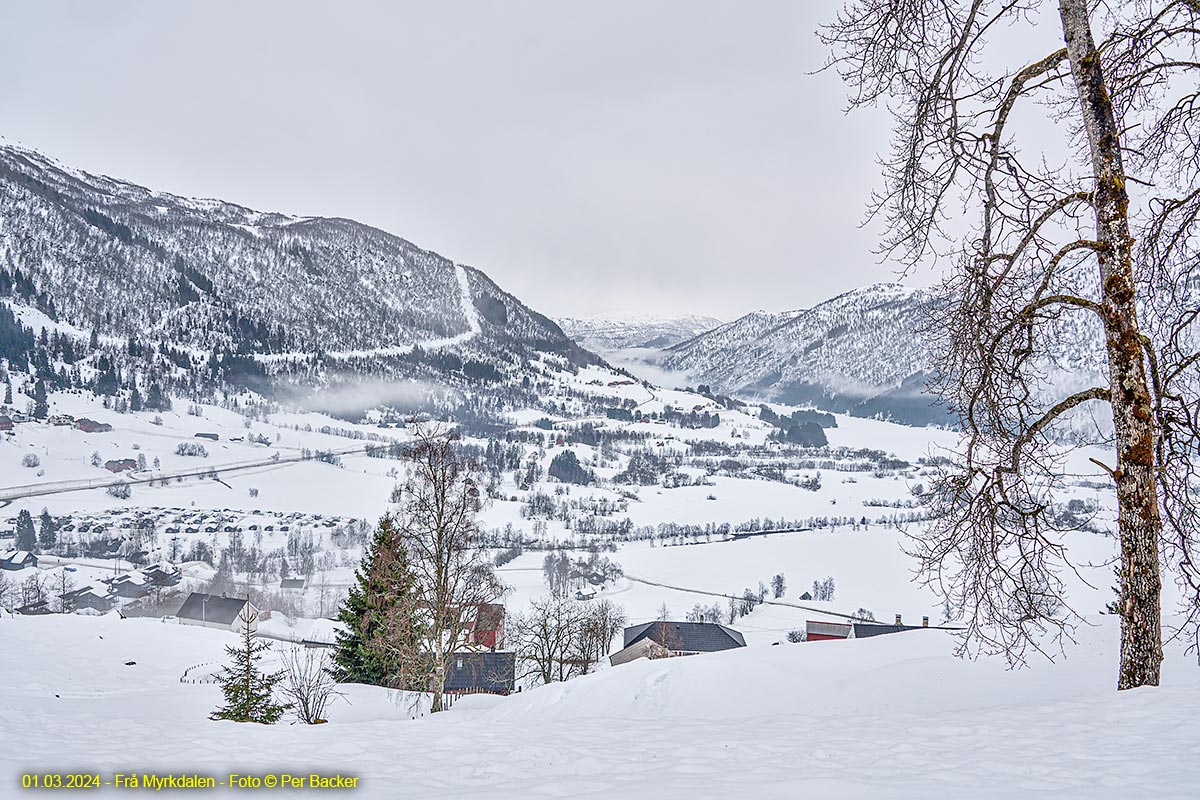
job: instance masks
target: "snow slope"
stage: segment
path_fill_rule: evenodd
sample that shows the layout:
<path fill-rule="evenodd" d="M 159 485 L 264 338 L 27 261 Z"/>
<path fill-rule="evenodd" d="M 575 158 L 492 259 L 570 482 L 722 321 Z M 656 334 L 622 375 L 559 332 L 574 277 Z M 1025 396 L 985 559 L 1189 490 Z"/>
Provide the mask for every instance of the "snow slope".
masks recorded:
<path fill-rule="evenodd" d="M 25 771 L 87 770 L 111 780 L 111 773 L 152 770 L 206 774 L 308 772 L 361 776 L 355 798 L 604 798 L 652 795 L 657 798 L 931 797 L 1190 798 L 1200 778 L 1200 746 L 1193 723 L 1200 711 L 1200 671 L 1174 648 L 1165 666 L 1164 688 L 1114 692 L 1116 630 L 1109 618 L 1083 630 L 1067 658 L 1014 674 L 995 661 L 957 661 L 948 634 L 923 631 L 859 641 L 785 645 L 663 661 L 642 661 L 506 698 L 469 697 L 444 714 L 414 719 L 400 698 L 372 687 L 350 687 L 349 701 L 331 708 L 329 725 L 264 727 L 207 720 L 220 697 L 216 686 L 178 681 L 187 666 L 219 658 L 233 634 L 112 616 L 102 618 L 62 617 L 0 619 L 7 646 L 0 667 L 6 702 L 0 705 L 0 730 L 21 732 L 18 742 L 0 749 L 0 771 L 9 782 Z M 204 796 L 244 796 L 244 792 L 219 789 Z M 269 796 L 308 796 L 311 792 L 277 790 Z M 99 796 L 127 796 L 106 788 Z"/>

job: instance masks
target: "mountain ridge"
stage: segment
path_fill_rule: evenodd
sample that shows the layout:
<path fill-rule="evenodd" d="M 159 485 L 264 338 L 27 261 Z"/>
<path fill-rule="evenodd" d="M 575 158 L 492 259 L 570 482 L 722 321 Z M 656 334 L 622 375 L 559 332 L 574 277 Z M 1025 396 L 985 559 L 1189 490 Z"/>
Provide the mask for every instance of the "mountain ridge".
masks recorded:
<path fill-rule="evenodd" d="M 0 143 L 0 267 L 15 292 L 53 318 L 110 337 L 124 337 L 196 351 L 224 351 L 255 359 L 274 370 L 291 361 L 354 362 L 355 368 L 395 375 L 410 372 L 404 364 L 425 357 L 430 350 L 453 352 L 460 362 L 477 360 L 486 374 L 518 367 L 538 353 L 554 353 L 580 365 L 602 360 L 570 339 L 555 322 L 502 289 L 480 269 L 458 263 L 389 232 L 342 217 L 299 216 L 263 211 L 214 198 L 188 198 L 72 168 L 29 148 Z"/>

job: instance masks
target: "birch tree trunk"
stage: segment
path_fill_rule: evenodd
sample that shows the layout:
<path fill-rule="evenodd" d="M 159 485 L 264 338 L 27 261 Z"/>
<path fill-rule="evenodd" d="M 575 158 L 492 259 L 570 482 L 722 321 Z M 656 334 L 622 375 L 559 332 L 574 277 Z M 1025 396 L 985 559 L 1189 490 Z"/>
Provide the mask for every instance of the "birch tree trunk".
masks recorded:
<path fill-rule="evenodd" d="M 1133 239 L 1129 231 L 1128 204 L 1119 128 L 1091 28 L 1086 0 L 1059 0 L 1060 16 L 1094 170 L 1094 204 L 1102 294 L 1102 310 L 1111 388 L 1110 398 L 1115 427 L 1117 462 L 1113 474 L 1117 489 L 1120 549 L 1122 639 L 1118 690 L 1158 684 L 1163 655 L 1161 633 L 1159 543 L 1162 525 L 1155 471 L 1155 429 L 1141 333 L 1138 321 L 1132 262 Z"/>

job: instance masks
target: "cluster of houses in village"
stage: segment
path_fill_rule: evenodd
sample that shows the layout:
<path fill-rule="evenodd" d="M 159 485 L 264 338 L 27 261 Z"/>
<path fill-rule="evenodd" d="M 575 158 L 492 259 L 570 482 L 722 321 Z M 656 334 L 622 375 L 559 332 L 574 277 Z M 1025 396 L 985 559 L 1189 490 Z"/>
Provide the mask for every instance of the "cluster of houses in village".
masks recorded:
<path fill-rule="evenodd" d="M 80 587 L 71 582 L 71 589 L 53 597 L 56 606 L 64 611 L 85 611 L 106 612 L 124 604 L 126 608 L 180 584 L 182 577 L 180 570 L 172 564 L 160 563 L 107 577 L 90 580 Z M 39 598 L 21 604 L 13 611 L 23 615 L 37 615 L 53 613 L 52 603 L 53 581 L 49 581 L 48 591 Z M 35 554 L 11 551 L 0 556 L 0 566 L 7 570 L 22 570 L 39 567 Z M 69 574 L 78 572 L 78 568 L 71 565 L 63 565 L 54 568 Z"/>
<path fill-rule="evenodd" d="M 250 532 L 280 532 L 324 530 L 335 533 L 354 523 L 356 519 L 314 513 L 223 509 L 143 508 L 119 508 L 90 514 L 69 514 L 52 517 L 56 530 L 63 533 L 100 534 L 128 533 L 133 531 L 165 533 L 169 535 L 184 534 Z M 0 531 L 0 538 L 13 536 L 17 517 L 7 518 L 7 528 Z"/>

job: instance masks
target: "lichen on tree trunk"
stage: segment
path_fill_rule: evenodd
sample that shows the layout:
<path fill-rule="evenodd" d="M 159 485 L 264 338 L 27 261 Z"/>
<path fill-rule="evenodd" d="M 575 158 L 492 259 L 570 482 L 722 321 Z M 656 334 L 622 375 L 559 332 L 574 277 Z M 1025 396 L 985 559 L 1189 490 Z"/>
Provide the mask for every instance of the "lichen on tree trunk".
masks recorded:
<path fill-rule="evenodd" d="M 1060 16 L 1094 169 L 1094 198 L 1103 316 L 1111 386 L 1110 399 L 1114 419 L 1117 460 L 1113 475 L 1117 488 L 1120 552 L 1122 638 L 1118 690 L 1158 684 L 1162 657 L 1159 546 L 1162 525 L 1155 471 L 1155 429 L 1137 308 L 1132 261 L 1133 240 L 1128 224 L 1128 202 L 1118 123 L 1092 33 L 1086 0 L 1059 0 Z"/>

